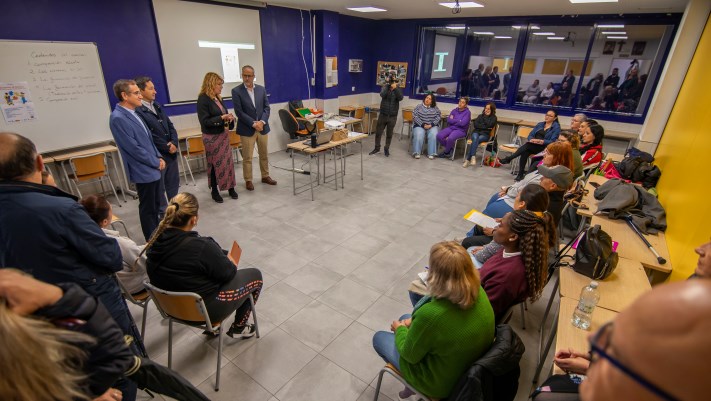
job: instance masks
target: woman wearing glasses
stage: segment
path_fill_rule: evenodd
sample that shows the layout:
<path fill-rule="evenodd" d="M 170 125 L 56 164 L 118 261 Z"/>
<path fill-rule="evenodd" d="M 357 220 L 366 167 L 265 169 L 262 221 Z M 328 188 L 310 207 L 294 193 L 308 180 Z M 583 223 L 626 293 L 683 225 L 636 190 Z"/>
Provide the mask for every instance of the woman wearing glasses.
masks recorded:
<path fill-rule="evenodd" d="M 555 110 L 551 109 L 546 112 L 544 117 L 544 121 L 537 124 L 531 131 L 528 137 L 528 142 L 518 148 L 516 152 L 511 155 L 500 160 L 501 164 L 507 164 L 519 157 L 519 170 L 515 181 L 520 181 L 524 177 L 526 169 L 526 163 L 529 157 L 543 151 L 547 145 L 556 141 L 561 131 L 561 127 L 558 121 L 558 115 Z"/>

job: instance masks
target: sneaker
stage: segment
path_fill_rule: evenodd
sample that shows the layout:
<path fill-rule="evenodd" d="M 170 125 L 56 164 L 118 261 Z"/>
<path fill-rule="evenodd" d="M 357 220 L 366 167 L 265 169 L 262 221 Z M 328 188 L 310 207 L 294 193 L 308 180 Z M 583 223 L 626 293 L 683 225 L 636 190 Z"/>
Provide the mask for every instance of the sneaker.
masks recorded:
<path fill-rule="evenodd" d="M 431 160 L 435 159 L 434 158 L 434 156 L 432 155 L 428 155 L 428 158 Z"/>
<path fill-rule="evenodd" d="M 369 155 L 373 155 L 379 153 L 380 151 L 380 149 L 378 148 L 376 148 L 372 150 L 369 154 Z"/>
<path fill-rule="evenodd" d="M 389 149 L 390 148 L 385 148 L 384 150 L 384 154 L 387 158 L 388 157 L 390 156 Z"/>
<path fill-rule="evenodd" d="M 438 158 L 448 158 L 452 155 L 450 153 L 442 152 L 437 155 Z"/>
<path fill-rule="evenodd" d="M 476 165 L 476 157 L 474 156 L 472 156 L 470 160 L 470 164 L 473 166 Z"/>
<path fill-rule="evenodd" d="M 463 168 L 467 168 L 470 164 L 470 161 L 465 159 L 462 166 Z"/>
<path fill-rule="evenodd" d="M 248 338 L 253 337 L 256 333 L 255 329 L 253 324 L 246 325 L 240 326 L 242 325 L 235 325 L 233 324 L 227 332 L 227 336 L 234 338 Z"/>
<path fill-rule="evenodd" d="M 416 159 L 420 159 L 421 155 L 420 157 L 420 154 L 416 153 L 412 156 Z"/>

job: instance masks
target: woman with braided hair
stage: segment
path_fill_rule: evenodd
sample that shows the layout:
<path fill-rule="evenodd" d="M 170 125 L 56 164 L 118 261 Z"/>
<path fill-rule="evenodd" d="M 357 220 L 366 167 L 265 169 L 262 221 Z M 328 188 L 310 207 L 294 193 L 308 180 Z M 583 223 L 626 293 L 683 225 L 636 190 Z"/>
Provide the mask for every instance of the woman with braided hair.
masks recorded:
<path fill-rule="evenodd" d="M 504 247 L 486 261 L 480 270 L 481 282 L 493 308 L 498 322 L 510 307 L 524 301 L 527 297 L 532 303 L 540 297 L 547 278 L 547 261 L 550 242 L 546 228 L 552 218 L 549 214 L 536 213 L 526 210 L 516 210 L 505 215 L 500 225 L 494 231 L 493 236 L 495 241 Z"/>
<path fill-rule="evenodd" d="M 166 209 L 165 216 L 145 247 L 144 252 L 147 252 L 147 271 L 152 284 L 164 290 L 171 291 L 195 292 L 203 298 L 210 318 L 214 322 L 221 321 L 234 312 L 235 320 L 227 332 L 230 337 L 246 338 L 255 335 L 254 324 L 247 324 L 251 310 L 250 303 L 246 302 L 251 292 L 256 303 L 263 284 L 261 271 L 254 268 L 238 269 L 215 241 L 209 237 L 202 237 L 193 229 L 198 222 L 198 202 L 195 196 L 189 193 L 180 193 L 173 198 Z"/>

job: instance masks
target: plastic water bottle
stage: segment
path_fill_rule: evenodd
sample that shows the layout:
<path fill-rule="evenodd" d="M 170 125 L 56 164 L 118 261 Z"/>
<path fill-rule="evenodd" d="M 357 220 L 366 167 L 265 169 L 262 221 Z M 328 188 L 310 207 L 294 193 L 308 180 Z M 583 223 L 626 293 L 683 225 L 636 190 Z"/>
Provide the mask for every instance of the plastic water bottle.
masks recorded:
<path fill-rule="evenodd" d="M 591 283 L 582 289 L 577 307 L 574 312 L 571 321 L 574 326 L 584 330 L 589 330 L 590 328 L 592 316 L 594 310 L 600 298 L 600 295 L 597 288 L 598 286 L 598 281 L 591 281 Z"/>

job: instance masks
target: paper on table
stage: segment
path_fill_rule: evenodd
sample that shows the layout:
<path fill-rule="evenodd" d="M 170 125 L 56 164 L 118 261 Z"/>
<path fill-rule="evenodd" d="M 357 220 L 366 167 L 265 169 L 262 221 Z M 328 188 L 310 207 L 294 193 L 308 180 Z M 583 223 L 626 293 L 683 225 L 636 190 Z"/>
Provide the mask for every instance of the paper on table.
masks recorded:
<path fill-rule="evenodd" d="M 473 209 L 465 215 L 463 218 L 474 223 L 484 228 L 494 228 L 499 225 L 494 219 L 490 217 L 483 214 L 475 209 Z"/>
<path fill-rule="evenodd" d="M 425 285 L 425 286 L 427 285 L 427 281 L 428 273 L 429 272 L 426 271 L 418 273 L 418 276 L 420 279 Z"/>

